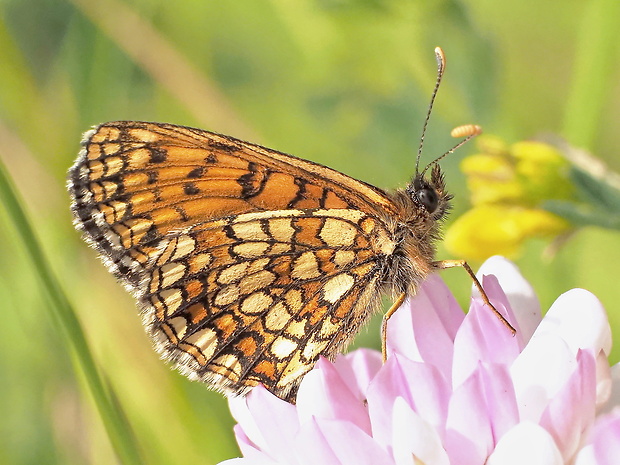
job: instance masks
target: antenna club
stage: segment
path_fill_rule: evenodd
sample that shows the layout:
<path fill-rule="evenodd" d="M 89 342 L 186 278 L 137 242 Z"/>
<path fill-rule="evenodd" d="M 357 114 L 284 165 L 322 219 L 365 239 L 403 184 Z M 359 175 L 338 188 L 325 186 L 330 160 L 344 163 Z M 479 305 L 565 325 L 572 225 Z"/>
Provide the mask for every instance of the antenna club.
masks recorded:
<path fill-rule="evenodd" d="M 440 47 L 435 47 L 435 53 L 438 65 L 439 74 L 441 75 L 445 71 L 446 63 L 446 59 L 445 54 L 442 48 Z"/>
<path fill-rule="evenodd" d="M 471 137 L 479 135 L 483 133 L 481 126 L 473 124 L 468 124 L 462 125 L 456 127 L 451 131 L 450 135 L 455 138 L 467 137 Z"/>
<path fill-rule="evenodd" d="M 416 161 L 416 173 L 419 173 L 419 163 L 423 148 L 425 134 L 436 96 L 441 82 L 445 67 L 445 56 L 443 51 L 440 47 L 436 47 L 435 51 L 438 67 L 437 72 L 437 76 L 434 89 L 432 93 L 426 117 L 423 126 Z"/>

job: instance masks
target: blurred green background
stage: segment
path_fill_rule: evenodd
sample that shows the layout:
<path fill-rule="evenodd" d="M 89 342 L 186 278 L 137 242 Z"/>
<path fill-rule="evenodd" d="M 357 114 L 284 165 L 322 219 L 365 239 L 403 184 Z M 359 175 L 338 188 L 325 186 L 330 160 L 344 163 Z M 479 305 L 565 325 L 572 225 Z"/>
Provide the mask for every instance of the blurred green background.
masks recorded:
<path fill-rule="evenodd" d="M 233 422 L 223 397 L 183 378 L 159 360 L 143 330 L 132 299 L 114 280 L 72 227 L 64 176 L 77 154 L 81 134 L 92 125 L 109 120 L 128 119 L 172 122 L 222 132 L 319 162 L 383 188 L 403 186 L 412 174 L 419 135 L 437 69 L 432 48 L 442 45 L 449 63 L 426 139 L 426 160 L 444 152 L 453 142 L 447 134 L 453 126 L 473 122 L 511 142 L 553 132 L 605 160 L 613 169 L 620 170 L 620 96 L 619 3 L 615 0 L 586 0 L 498 2 L 494 0 L 434 1 L 376 0 L 236 0 L 232 1 L 0 0 L 0 154 L 27 211 L 49 262 L 77 313 L 96 364 L 111 389 L 105 395 L 112 406 L 117 402 L 128 418 L 116 431 L 126 442 L 125 463 L 171 464 L 190 463 L 210 464 L 239 455 L 232 434 Z M 119 464 L 90 388 L 92 381 L 81 367 L 79 348 L 72 347 L 41 281 L 40 265 L 32 266 L 23 236 L 4 207 L 0 211 L 0 464 Z M 529 241 L 517 263 L 538 293 L 545 310 L 560 293 L 576 286 L 594 291 L 607 308 L 616 336 L 620 336 L 620 286 L 614 284 L 620 258 L 619 234 L 588 227 L 580 231 L 551 259 L 541 258 L 547 242 Z M 455 193 L 455 216 L 467 209 L 468 199 L 458 161 L 473 150 L 473 144 L 445 160 L 449 188 Z M 464 273 L 450 270 L 442 275 L 462 303 L 466 303 L 471 283 Z M 379 332 L 375 322 L 357 343 L 378 348 Z M 440 245 L 438 258 L 451 258 Z M 620 350 L 614 350 L 611 362 L 620 360 Z M 136 437 L 127 435 L 129 424 Z"/>

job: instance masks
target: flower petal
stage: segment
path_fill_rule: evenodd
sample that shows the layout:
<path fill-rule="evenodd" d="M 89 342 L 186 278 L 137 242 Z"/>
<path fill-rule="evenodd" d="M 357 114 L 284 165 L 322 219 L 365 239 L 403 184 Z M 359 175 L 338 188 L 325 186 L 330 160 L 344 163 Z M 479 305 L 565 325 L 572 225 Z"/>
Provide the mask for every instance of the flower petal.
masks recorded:
<path fill-rule="evenodd" d="M 384 464 L 389 465 L 394 463 L 388 453 L 380 447 L 376 441 L 352 423 L 344 421 L 313 418 L 304 424 L 295 446 L 298 451 L 299 464 L 305 465 L 330 464 L 339 465 L 344 464 L 371 465 Z"/>
<path fill-rule="evenodd" d="M 616 409 L 610 414 L 604 416 L 597 422 L 592 433 L 593 452 L 597 465 L 617 465 L 620 457 L 620 409 Z"/>
<path fill-rule="evenodd" d="M 591 293 L 582 289 L 573 289 L 561 295 L 553 304 L 532 337 L 535 338 L 549 333 L 557 335 L 563 339 L 575 356 L 580 349 L 590 349 L 597 357 L 600 352 L 609 355 L 611 348 L 611 331 L 605 310 L 599 300 Z M 609 367 L 602 356 L 597 366 L 597 405 L 601 405 L 607 400 L 609 393 Z"/>
<path fill-rule="evenodd" d="M 478 280 L 483 281 L 484 275 L 495 275 L 514 312 L 519 333 L 525 342 L 528 342 L 541 320 L 541 309 L 540 304 L 531 285 L 527 282 L 513 262 L 501 256 L 493 256 L 484 262 L 477 273 Z M 474 294 L 478 291 L 474 289 Z"/>
<path fill-rule="evenodd" d="M 235 458 L 223 461 L 218 464 L 220 465 L 278 465 L 278 462 L 276 462 L 263 456 L 261 457 L 251 457 Z"/>
<path fill-rule="evenodd" d="M 339 374 L 356 398 L 362 400 L 367 397 L 367 390 L 371 381 L 377 374 L 383 365 L 381 357 L 381 353 L 375 350 L 361 348 L 354 351 L 343 356 L 338 356 L 335 361 L 334 364 Z"/>
<path fill-rule="evenodd" d="M 447 377 L 451 377 L 452 357 L 452 343 L 464 315 L 448 288 L 438 276 L 432 275 L 421 286 L 418 294 L 412 299 L 408 299 L 389 320 L 387 332 L 387 348 L 388 354 L 395 352 L 401 354 L 414 361 L 422 361 L 433 364 Z"/>
<path fill-rule="evenodd" d="M 326 359 L 321 357 L 313 370 L 306 375 L 300 385 L 297 397 L 297 411 L 300 423 L 307 421 L 312 417 L 323 419 L 336 419 L 353 423 L 369 434 L 371 430 L 368 412 L 363 399 L 356 397 L 346 384 L 333 364 Z"/>
<path fill-rule="evenodd" d="M 528 422 L 522 422 L 517 425 L 508 432 L 501 438 L 492 454 L 489 457 L 485 465 L 564 465 L 562 457 L 552 438 L 547 431 L 538 425 Z"/>
<path fill-rule="evenodd" d="M 446 449 L 449 453 L 452 462 L 461 465 L 483 463 L 490 452 L 494 449 L 497 439 L 519 422 L 517 404 L 510 377 L 506 367 L 501 365 L 487 365 L 480 364 L 471 376 L 455 389 L 450 401 L 448 416 L 446 426 Z"/>
<path fill-rule="evenodd" d="M 596 355 L 601 349 L 608 355 L 611 349 L 611 331 L 605 310 L 599 300 L 591 293 L 582 289 L 572 289 L 559 297 L 553 304 L 545 316 L 535 334 L 540 334 L 551 332 L 558 335 L 564 339 L 575 355 L 579 349 L 591 349 Z"/>
<path fill-rule="evenodd" d="M 272 457 L 285 458 L 294 456 L 291 446 L 294 437 L 299 429 L 299 424 L 294 406 L 280 399 L 265 389 L 262 385 L 257 385 L 245 398 L 239 397 L 229 398 L 229 404 L 231 412 L 241 427 L 244 434 L 243 437 L 236 429 L 238 442 L 244 454 L 251 448 L 258 449 Z"/>
<path fill-rule="evenodd" d="M 565 384 L 550 401 L 541 418 L 540 425 L 546 429 L 554 439 L 560 450 L 564 459 L 569 462 L 579 447 L 583 433 L 588 430 L 594 420 L 595 412 L 596 388 L 596 362 L 594 356 L 588 351 L 580 351 L 577 360 L 577 367 Z"/>
<path fill-rule="evenodd" d="M 340 462 L 331 447 L 326 432 L 322 431 L 315 418 L 311 418 L 302 424 L 300 431 L 293 446 L 296 449 L 301 460 L 297 461 L 298 464 L 303 465 L 325 464 L 328 465 L 340 465 Z M 340 440 L 350 440 L 346 436 Z"/>
<path fill-rule="evenodd" d="M 620 407 L 620 362 L 611 367 L 610 372 L 610 376 L 608 389 L 609 393 L 605 403 L 604 408 L 601 413 L 607 413 L 617 407 Z M 602 363 L 606 362 L 606 357 L 603 357 Z M 597 392 L 599 388 L 597 385 Z"/>
<path fill-rule="evenodd" d="M 556 335 L 552 334 L 535 335 L 517 358 L 510 368 L 511 375 L 518 403 L 521 420 L 527 420 L 537 423 L 550 400 L 566 382 L 577 366 L 576 359 L 571 350 L 563 339 Z"/>
<path fill-rule="evenodd" d="M 244 457 L 247 457 L 259 454 L 260 455 L 264 455 L 258 447 L 248 438 L 240 424 L 236 424 L 233 429 L 237 443 L 241 452 Z"/>
<path fill-rule="evenodd" d="M 449 465 L 450 461 L 435 428 L 425 421 L 422 416 L 416 414 L 402 398 L 397 398 L 394 404 L 392 416 L 393 420 L 392 430 L 393 434 L 392 443 L 394 460 L 397 465 L 410 465 L 414 463 L 422 463 L 426 465 Z"/>
<path fill-rule="evenodd" d="M 399 398 L 405 401 L 411 409 L 419 414 L 430 424 L 437 428 L 439 436 L 443 434 L 450 391 L 449 386 L 445 379 L 434 366 L 413 361 L 396 354 L 389 358 L 378 374 L 373 380 L 368 390 L 368 409 L 371 420 L 373 435 L 378 442 L 389 445 L 393 434 L 392 429 L 393 421 L 389 414 L 392 410 L 395 402 Z"/>
<path fill-rule="evenodd" d="M 577 455 L 575 460 L 574 465 L 598 465 L 594 453 L 593 446 L 590 444 L 580 449 Z"/>
<path fill-rule="evenodd" d="M 473 299 L 471 307 L 458 333 L 454 343 L 454 356 L 452 376 L 452 384 L 454 388 L 470 376 L 480 362 L 509 365 L 516 359 L 520 352 L 519 342 L 495 315 L 488 306 L 478 299 Z M 496 282 L 495 277 L 489 275 L 486 280 Z"/>

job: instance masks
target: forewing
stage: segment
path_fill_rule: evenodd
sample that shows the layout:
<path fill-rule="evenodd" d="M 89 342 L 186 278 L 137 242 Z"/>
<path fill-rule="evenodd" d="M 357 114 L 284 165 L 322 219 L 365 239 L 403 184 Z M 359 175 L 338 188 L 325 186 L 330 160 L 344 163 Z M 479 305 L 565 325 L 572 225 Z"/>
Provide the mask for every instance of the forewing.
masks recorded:
<path fill-rule="evenodd" d="M 108 266 L 135 293 L 149 256 L 162 238 L 172 231 L 180 231 L 209 220 L 252 212 L 292 209 L 356 209 L 369 213 L 394 211 L 394 204 L 381 190 L 320 165 L 229 137 L 197 129 L 166 124 L 137 122 L 114 122 L 101 125 L 85 135 L 82 153 L 70 172 L 69 189 L 74 199 L 73 208 L 76 226 L 85 232 L 86 239 L 102 253 Z"/>
<path fill-rule="evenodd" d="M 373 250 L 373 241 L 387 234 L 377 220 L 357 210 L 316 209 L 250 213 L 199 224 L 182 233 L 173 233 L 166 237 L 147 265 L 149 271 L 142 286 L 145 291 L 140 298 L 146 323 L 160 352 L 190 378 L 199 379 L 219 390 L 230 393 L 243 393 L 260 382 L 279 397 L 291 399 L 303 374 L 310 370 L 320 355 L 332 358 L 356 333 L 380 300 L 378 289 L 385 265 L 384 256 Z"/>

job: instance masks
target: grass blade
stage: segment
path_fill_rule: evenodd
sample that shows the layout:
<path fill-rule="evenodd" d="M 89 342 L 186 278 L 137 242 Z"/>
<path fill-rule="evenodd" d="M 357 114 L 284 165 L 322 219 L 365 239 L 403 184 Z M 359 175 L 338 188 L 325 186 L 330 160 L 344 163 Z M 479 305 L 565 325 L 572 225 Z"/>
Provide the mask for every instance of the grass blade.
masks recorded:
<path fill-rule="evenodd" d="M 0 162 L 0 201 L 6 210 L 21 240 L 33 267 L 34 272 L 49 300 L 49 308 L 60 328 L 77 370 L 83 373 L 86 383 L 96 405 L 111 443 L 121 462 L 126 465 L 139 465 L 145 463 L 131 427 L 124 413 L 116 401 L 116 396 L 111 385 L 105 382 L 98 370 L 82 328 L 75 312 L 46 259 L 40 244 L 29 221 L 16 190 L 13 185 L 4 164 Z"/>

